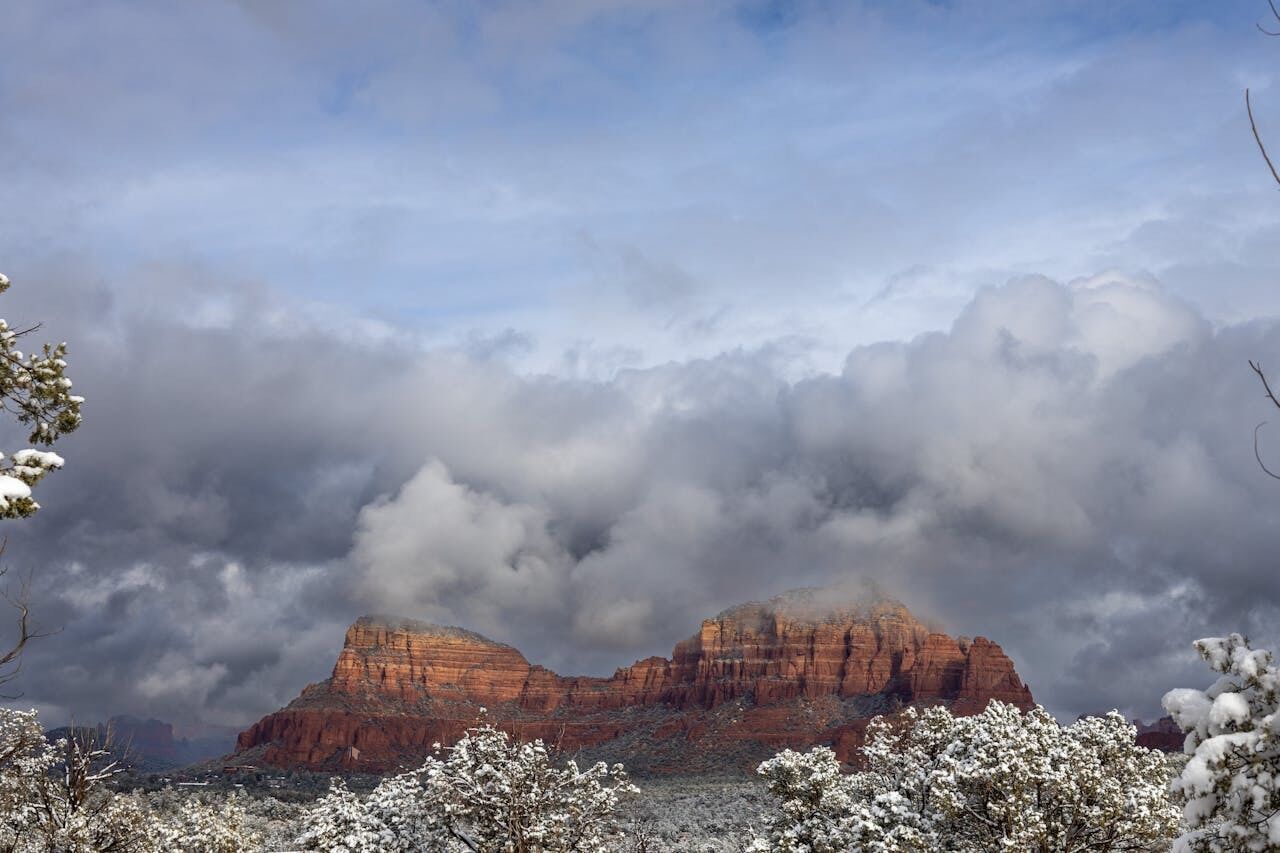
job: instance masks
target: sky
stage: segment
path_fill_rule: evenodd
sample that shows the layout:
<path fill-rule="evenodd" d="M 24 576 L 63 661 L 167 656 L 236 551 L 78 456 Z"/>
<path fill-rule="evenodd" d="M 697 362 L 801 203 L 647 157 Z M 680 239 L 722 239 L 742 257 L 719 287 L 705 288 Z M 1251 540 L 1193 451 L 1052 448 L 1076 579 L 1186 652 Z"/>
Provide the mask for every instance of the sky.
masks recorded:
<path fill-rule="evenodd" d="M 1001 642 L 1039 701 L 1063 719 L 1111 708 L 1151 720 L 1165 691 L 1210 680 L 1190 641 L 1235 630 L 1280 646 L 1280 574 L 1274 570 L 1280 486 L 1254 460 L 1254 426 L 1276 416 L 1246 362 L 1280 363 L 1280 196 L 1251 137 L 1242 92 L 1251 88 L 1260 127 L 1280 151 L 1280 43 L 1257 30 L 1271 15 L 1265 2 L 741 2 L 534 0 L 518 3 L 17 3 L 6 5 L 0 61 L 0 269 L 13 280 L 0 315 L 70 344 L 69 373 L 86 399 L 84 427 L 57 445 L 67 467 L 39 485 L 37 517 L 3 523 L 10 579 L 29 574 L 35 616 L 53 635 L 32 644 L 16 689 L 51 722 L 132 713 L 177 721 L 245 725 L 329 674 L 346 626 L 364 612 L 388 612 L 476 629 L 561 672 L 599 674 L 669 648 L 722 608 L 796 587 L 872 581 L 950 632 Z M 1280 434 L 1262 428 L 1259 451 L 1280 466 Z M 0 427 L 6 453 L 23 445 L 19 428 Z"/>

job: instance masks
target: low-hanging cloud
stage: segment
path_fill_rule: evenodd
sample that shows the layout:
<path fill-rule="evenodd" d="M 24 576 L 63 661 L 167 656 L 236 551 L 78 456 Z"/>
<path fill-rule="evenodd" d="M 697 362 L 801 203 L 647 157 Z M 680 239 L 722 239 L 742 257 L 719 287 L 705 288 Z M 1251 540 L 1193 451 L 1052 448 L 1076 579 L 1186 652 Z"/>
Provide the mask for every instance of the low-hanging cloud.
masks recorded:
<path fill-rule="evenodd" d="M 978 294 L 948 332 L 854 349 L 841 374 L 784 382 L 757 352 L 626 373 L 591 390 L 520 381 L 481 415 L 475 444 L 456 456 L 443 446 L 397 495 L 362 509 L 351 556 L 362 594 L 386 607 L 412 600 L 423 614 L 498 633 L 565 665 L 620 663 L 630 654 L 657 652 L 718 607 L 801 583 L 834 583 L 854 576 L 871 577 L 959 630 L 987 633 L 1009 645 L 1046 702 L 1067 713 L 1113 705 L 1150 713 L 1162 686 L 1192 669 L 1184 647 L 1196 632 L 1265 626 L 1279 590 L 1265 569 L 1270 485 L 1252 461 L 1248 433 L 1257 409 L 1245 359 L 1266 352 L 1273 333 L 1267 325 L 1213 329 L 1197 312 L 1148 281 L 1105 275 L 1064 285 L 1032 277 Z M 1123 668 L 1127 678 L 1114 681 L 1106 667 Z"/>
<path fill-rule="evenodd" d="M 787 362 L 769 347 L 621 372 L 601 382 L 522 374 L 466 349 L 428 349 L 392 330 L 341 336 L 318 320 L 298 321 L 261 294 L 202 312 L 198 287 L 149 312 L 121 297 L 108 313 L 111 336 L 88 316 L 63 316 L 57 333 L 81 344 L 73 373 L 89 398 L 84 429 L 67 441 L 68 468 L 41 488 L 45 511 L 10 530 L 10 559 L 36 571 L 37 613 L 62 633 L 34 644 L 20 688 L 49 713 L 89 717 L 123 711 L 239 723 L 276 707 L 328 671 L 347 622 L 373 609 L 466 626 L 517 645 L 533 659 L 568 672 L 602 672 L 646 654 L 662 653 L 719 608 L 793 587 L 870 579 L 955 633 L 986 634 L 1006 646 L 1041 701 L 1063 715 L 1114 707 L 1150 716 L 1163 690 L 1202 676 L 1187 644 L 1200 634 L 1241 629 L 1273 641 L 1280 580 L 1272 570 L 1277 490 L 1252 459 L 1251 428 L 1268 414 L 1245 362 L 1280 350 L 1280 327 L 1270 321 L 1216 328 L 1153 281 L 1105 275 L 1065 284 L 1031 276 L 979 292 L 947 331 L 852 349 L 841 372 L 791 379 Z M 18 308 L 55 315 L 35 296 Z"/>

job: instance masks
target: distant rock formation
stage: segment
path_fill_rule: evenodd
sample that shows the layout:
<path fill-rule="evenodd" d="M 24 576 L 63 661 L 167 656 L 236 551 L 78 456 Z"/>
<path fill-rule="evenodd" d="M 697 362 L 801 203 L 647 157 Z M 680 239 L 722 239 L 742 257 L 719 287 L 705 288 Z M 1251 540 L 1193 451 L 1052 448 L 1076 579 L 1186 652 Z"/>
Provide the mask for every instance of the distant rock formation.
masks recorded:
<path fill-rule="evenodd" d="M 179 766 L 182 762 L 178 743 L 175 739 L 172 724 L 155 719 L 146 719 L 125 715 L 120 715 L 111 718 L 106 724 L 97 724 L 98 743 L 106 743 L 108 739 L 121 750 L 130 764 L 159 769 Z"/>
<path fill-rule="evenodd" d="M 1137 720 L 1134 721 L 1137 729 L 1137 740 L 1138 745 L 1171 753 L 1182 753 L 1186 736 L 1170 716 L 1164 716 L 1149 725 Z"/>
<path fill-rule="evenodd" d="M 87 737 L 99 744 L 109 744 L 115 756 L 127 766 L 141 772 L 159 772 L 196 763 L 228 754 L 233 749 L 236 739 L 236 730 L 225 726 L 202 724 L 178 726 L 156 719 L 144 719 L 129 715 L 117 715 L 95 726 L 56 728 L 45 733 L 50 740 L 72 736 Z"/>
<path fill-rule="evenodd" d="M 834 608 L 825 603 L 823 591 L 803 590 L 764 602 L 740 605 L 703 622 L 698 634 L 676 645 L 671 658 L 651 657 L 616 671 L 612 677 L 565 677 L 528 662 L 518 650 L 466 630 L 383 616 L 363 616 L 350 627 L 330 680 L 306 687 L 298 699 L 239 734 L 237 752 L 253 752 L 253 760 L 284 767 L 385 771 L 419 762 L 435 743 L 453 743 L 484 711 L 486 719 L 524 739 L 541 738 L 566 750 L 624 762 L 640 772 L 689 772 L 746 767 L 780 748 L 832 744 L 846 761 L 853 756 L 869 717 L 911 704 L 945 704 L 959 714 L 977 713 L 993 698 L 1030 708 L 1033 698 L 998 645 L 980 636 L 972 641 L 931 631 L 897 601 L 881 600 Z"/>

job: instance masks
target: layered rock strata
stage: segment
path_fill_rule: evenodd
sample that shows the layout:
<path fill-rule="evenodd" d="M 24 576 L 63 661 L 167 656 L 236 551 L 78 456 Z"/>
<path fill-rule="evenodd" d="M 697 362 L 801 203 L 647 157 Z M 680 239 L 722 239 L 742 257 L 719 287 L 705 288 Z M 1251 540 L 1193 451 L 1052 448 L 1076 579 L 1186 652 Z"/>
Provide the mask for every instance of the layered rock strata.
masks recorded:
<path fill-rule="evenodd" d="M 945 703 L 959 713 L 977 713 L 993 698 L 1029 708 L 1033 698 L 998 645 L 984 638 L 958 639 L 930 630 L 898 602 L 884 601 L 835 609 L 821 606 L 821 594 L 809 591 L 733 608 L 703 622 L 696 635 L 676 645 L 671 658 L 651 657 L 616 671 L 612 677 L 565 677 L 531 663 L 514 648 L 465 630 L 382 616 L 361 617 L 350 627 L 330 680 L 309 687 L 286 708 L 266 717 L 240 735 L 236 749 L 270 765 L 383 771 L 413 764 L 436 744 L 454 741 L 483 714 L 488 720 L 524 739 L 539 737 L 569 751 L 587 751 L 640 763 L 655 772 L 694 768 L 698 757 L 743 767 L 776 748 L 831 743 L 845 760 L 852 759 L 868 717 L 911 704 Z"/>

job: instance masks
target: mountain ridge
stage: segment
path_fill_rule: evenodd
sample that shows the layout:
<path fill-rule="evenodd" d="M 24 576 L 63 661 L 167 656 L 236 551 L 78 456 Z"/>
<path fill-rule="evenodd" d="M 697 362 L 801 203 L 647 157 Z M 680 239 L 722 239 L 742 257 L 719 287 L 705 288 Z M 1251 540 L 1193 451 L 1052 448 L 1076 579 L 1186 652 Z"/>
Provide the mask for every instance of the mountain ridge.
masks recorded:
<path fill-rule="evenodd" d="M 946 704 L 958 713 L 977 713 L 994 697 L 1028 708 L 1033 698 L 1002 649 L 987 638 L 952 638 L 917 620 L 901 602 L 882 597 L 851 602 L 820 590 L 801 590 L 729 608 L 705 621 L 666 658 L 653 656 L 618 669 L 611 677 L 564 676 L 530 662 L 516 648 L 463 629 L 380 615 L 360 617 L 348 630 L 330 680 L 307 686 L 296 700 L 240 733 L 236 750 L 269 765 L 315 769 L 388 770 L 418 762 L 436 742 L 450 744 L 480 717 L 525 739 L 539 737 L 567 751 L 609 755 L 632 764 L 650 762 L 653 772 L 676 772 L 704 761 L 746 766 L 782 746 L 832 745 L 845 761 L 852 758 L 869 717 L 909 705 Z"/>

